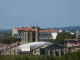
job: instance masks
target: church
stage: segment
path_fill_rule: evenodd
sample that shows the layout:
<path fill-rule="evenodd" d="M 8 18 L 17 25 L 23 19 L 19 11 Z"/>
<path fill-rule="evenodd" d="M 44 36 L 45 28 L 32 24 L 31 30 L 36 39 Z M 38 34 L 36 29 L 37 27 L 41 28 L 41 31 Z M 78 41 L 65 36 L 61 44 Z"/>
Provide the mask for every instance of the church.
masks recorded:
<path fill-rule="evenodd" d="M 12 32 L 12 36 L 16 38 L 21 38 L 22 40 L 23 41 L 28 43 L 29 42 L 33 42 L 37 41 L 46 40 L 56 39 L 57 33 L 58 35 L 59 30 L 49 29 L 41 29 L 37 26 L 32 26 L 30 27 L 26 27 L 18 28 L 18 27 L 13 29 Z"/>

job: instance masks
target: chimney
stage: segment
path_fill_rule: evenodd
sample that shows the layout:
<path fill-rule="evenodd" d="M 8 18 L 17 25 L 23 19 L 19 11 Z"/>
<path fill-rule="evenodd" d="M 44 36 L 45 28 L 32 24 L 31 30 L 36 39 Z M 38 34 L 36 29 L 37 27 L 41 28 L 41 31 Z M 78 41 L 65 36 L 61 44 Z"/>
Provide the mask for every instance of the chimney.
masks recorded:
<path fill-rule="evenodd" d="M 24 28 L 23 26 L 22 29 Z"/>

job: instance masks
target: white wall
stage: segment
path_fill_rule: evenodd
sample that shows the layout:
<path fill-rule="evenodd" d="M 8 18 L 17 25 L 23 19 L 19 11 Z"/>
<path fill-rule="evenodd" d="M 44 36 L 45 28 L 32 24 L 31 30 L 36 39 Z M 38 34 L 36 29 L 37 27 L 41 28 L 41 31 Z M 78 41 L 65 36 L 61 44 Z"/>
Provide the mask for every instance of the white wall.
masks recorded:
<path fill-rule="evenodd" d="M 23 51 L 30 51 L 40 47 L 46 45 L 51 45 L 53 43 L 47 42 L 34 42 L 30 43 L 22 45 L 19 46 L 22 52 Z"/>
<path fill-rule="evenodd" d="M 64 32 L 61 30 L 59 30 L 59 32 Z"/>
<path fill-rule="evenodd" d="M 56 38 L 58 34 L 59 33 L 50 33 L 52 34 L 52 38 L 55 39 L 56 39 Z"/>
<path fill-rule="evenodd" d="M 12 31 L 12 36 L 15 36 L 13 35 L 18 33 L 18 31 L 15 27 Z"/>

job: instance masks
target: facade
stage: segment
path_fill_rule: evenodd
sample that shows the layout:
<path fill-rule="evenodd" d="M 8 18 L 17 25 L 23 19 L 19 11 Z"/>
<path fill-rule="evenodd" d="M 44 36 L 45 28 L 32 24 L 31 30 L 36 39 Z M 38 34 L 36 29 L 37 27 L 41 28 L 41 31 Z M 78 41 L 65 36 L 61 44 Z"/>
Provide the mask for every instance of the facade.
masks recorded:
<path fill-rule="evenodd" d="M 53 43 L 47 42 L 31 42 L 33 43 L 24 44 L 19 46 L 22 53 L 23 52 L 28 52 L 26 53 L 31 52 L 36 49 L 43 46 L 47 45 L 51 45 Z"/>
<path fill-rule="evenodd" d="M 19 38 L 23 39 L 21 40 L 28 43 L 29 42 L 31 42 L 38 41 L 39 39 L 39 27 L 35 27 L 33 26 L 30 28 L 26 27 L 18 28 L 13 29 L 12 34 L 13 37 Z"/>
<path fill-rule="evenodd" d="M 39 27 L 31 27 L 33 28 L 29 28 L 29 29 L 24 31 L 24 36 L 23 37 L 25 42 L 32 42 L 39 41 Z"/>
<path fill-rule="evenodd" d="M 59 30 L 49 29 L 47 30 L 40 30 L 39 33 L 39 39 L 42 40 L 47 40 L 56 39 L 57 33 L 58 35 Z"/>
<path fill-rule="evenodd" d="M 15 28 L 12 30 L 12 36 L 17 38 L 21 38 L 23 40 L 21 41 L 32 42 L 41 40 L 45 40 L 56 39 L 57 33 L 58 35 L 59 30 L 49 29 L 39 29 L 38 25 L 37 27 L 33 26 L 32 25 L 29 29 L 29 27 Z"/>

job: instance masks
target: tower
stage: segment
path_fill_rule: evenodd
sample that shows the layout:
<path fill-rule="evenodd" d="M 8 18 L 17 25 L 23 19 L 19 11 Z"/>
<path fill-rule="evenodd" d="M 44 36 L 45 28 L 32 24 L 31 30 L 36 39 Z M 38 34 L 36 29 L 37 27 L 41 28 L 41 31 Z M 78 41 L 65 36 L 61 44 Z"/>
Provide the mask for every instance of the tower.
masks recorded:
<path fill-rule="evenodd" d="M 77 29 L 76 34 L 76 38 L 78 38 L 79 32 Z"/>
<path fill-rule="evenodd" d="M 39 41 L 39 29 L 38 24 L 35 28 L 35 41 Z"/>

